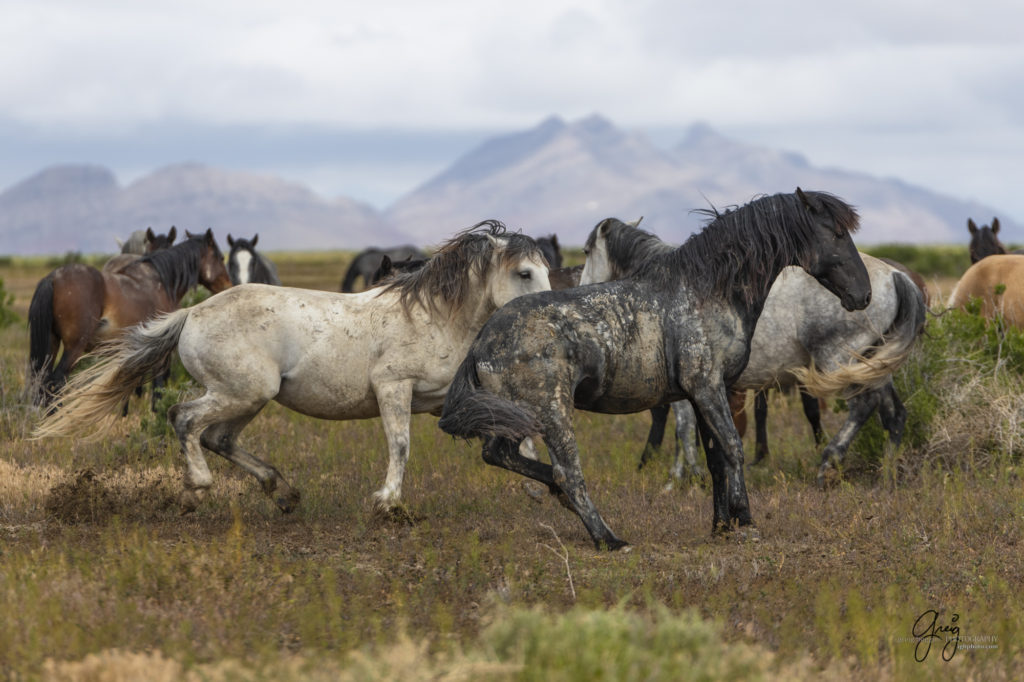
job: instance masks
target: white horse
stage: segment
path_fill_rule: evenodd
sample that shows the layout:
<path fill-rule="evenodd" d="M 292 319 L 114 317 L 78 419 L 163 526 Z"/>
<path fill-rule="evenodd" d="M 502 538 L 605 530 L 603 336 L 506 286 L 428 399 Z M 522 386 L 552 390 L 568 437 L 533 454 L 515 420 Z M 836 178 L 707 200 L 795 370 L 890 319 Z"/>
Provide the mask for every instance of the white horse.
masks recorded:
<path fill-rule="evenodd" d="M 881 260 L 866 254 L 860 254 L 870 278 L 872 295 L 868 307 L 857 311 L 845 311 L 838 300 L 800 267 L 785 267 L 772 285 L 753 334 L 747 366 L 730 389 L 736 391 L 784 388 L 800 383 L 815 397 L 845 396 L 850 409 L 847 420 L 823 451 L 818 480 L 823 483 L 828 470 L 842 459 L 860 428 L 877 408 L 893 445 L 899 445 L 907 413 L 894 388 L 891 375 L 905 360 L 924 325 L 926 307 L 922 293 L 907 275 Z M 635 223 L 593 230 L 585 246 L 586 261 L 580 281 L 581 285 L 623 278 L 658 254 L 674 249 L 652 234 L 636 228 Z M 699 476 L 694 439 L 687 435 L 693 431 L 694 413 L 687 400 L 673 403 L 677 421 L 676 435 L 691 473 Z M 678 451 L 671 472 L 677 479 L 684 474 Z"/>
<path fill-rule="evenodd" d="M 385 484 L 373 494 L 379 507 L 388 511 L 398 505 L 409 449 L 410 413 L 439 412 L 452 378 L 479 329 L 495 310 L 516 296 L 550 289 L 545 258 L 532 238 L 507 231 L 498 221 L 486 221 L 455 236 L 419 271 L 399 274 L 380 287 L 352 295 L 248 283 L 232 288 L 193 307 L 177 311 L 131 331 L 96 353 L 99 362 L 76 376 L 56 402 L 61 406 L 37 427 L 36 437 L 89 432 L 124 400 L 142 378 L 166 361 L 176 347 L 187 372 L 207 390 L 200 398 L 173 406 L 168 414 L 187 460 L 181 504 L 186 512 L 194 509 L 213 481 L 201 449 L 210 449 L 254 475 L 282 511 L 292 511 L 300 496 L 275 469 L 239 447 L 237 436 L 271 399 L 302 414 L 333 420 L 381 417 L 390 455 Z"/>

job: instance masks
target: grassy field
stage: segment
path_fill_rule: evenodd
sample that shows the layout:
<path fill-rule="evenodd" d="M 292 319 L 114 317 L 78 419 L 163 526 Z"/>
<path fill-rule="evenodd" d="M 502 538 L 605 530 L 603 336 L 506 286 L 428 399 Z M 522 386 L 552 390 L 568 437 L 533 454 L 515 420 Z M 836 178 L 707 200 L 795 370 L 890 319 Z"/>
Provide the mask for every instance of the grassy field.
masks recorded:
<path fill-rule="evenodd" d="M 958 346 L 972 323 L 948 316 L 931 319 L 921 354 L 900 378 L 902 395 L 915 416 L 902 451 L 883 455 L 876 427 L 859 444 L 839 485 L 823 491 L 814 484 L 818 456 L 795 398 L 775 394 L 770 401 L 771 461 L 746 473 L 759 538 L 712 537 L 710 491 L 697 481 L 667 489 L 666 457 L 638 472 L 636 465 L 649 422 L 646 415 L 607 416 L 579 413 L 576 425 L 591 495 L 616 534 L 632 543 L 629 552 L 596 552 L 579 520 L 547 495 L 535 496 L 519 476 L 483 464 L 478 445 L 453 441 L 426 415 L 415 416 L 404 498 L 411 522 L 375 516 L 369 496 L 384 480 L 386 449 L 379 421 L 314 421 L 271 404 L 241 437 L 249 449 L 276 465 L 303 496 L 297 512 L 283 516 L 252 479 L 210 454 L 215 485 L 196 513 L 181 517 L 176 504 L 182 466 L 177 444 L 139 398 L 109 436 L 98 442 L 27 439 L 38 414 L 23 401 L 28 339 L 24 315 L 34 285 L 53 265 L 40 260 L 2 262 L 0 274 L 22 321 L 0 331 L 0 614 L 0 679 L 420 680 L 771 679 L 1024 679 L 1024 580 L 1021 448 L 1022 386 L 1016 336 L 1000 334 L 979 345 Z M 335 290 L 351 253 L 317 253 L 275 257 L 284 284 Z M 839 411 L 824 415 L 833 433 L 844 415 Z"/>

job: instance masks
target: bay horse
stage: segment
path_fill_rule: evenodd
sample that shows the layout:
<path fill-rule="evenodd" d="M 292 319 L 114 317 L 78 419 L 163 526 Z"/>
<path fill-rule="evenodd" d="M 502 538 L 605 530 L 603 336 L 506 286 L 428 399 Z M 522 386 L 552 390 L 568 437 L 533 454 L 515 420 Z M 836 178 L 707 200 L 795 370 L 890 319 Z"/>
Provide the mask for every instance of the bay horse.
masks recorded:
<path fill-rule="evenodd" d="M 231 286 L 222 255 L 210 229 L 205 234 L 193 235 L 187 232 L 188 238 L 177 245 L 145 255 L 114 272 L 105 272 L 83 264 L 69 264 L 57 268 L 39 282 L 31 300 L 29 310 L 30 347 L 30 369 L 40 383 L 34 399 L 35 404 L 47 405 L 55 392 L 59 390 L 82 355 L 96 345 L 155 315 L 175 310 L 187 291 L 200 283 L 215 294 Z M 56 362 L 57 351 L 63 345 L 61 360 Z"/>
<path fill-rule="evenodd" d="M 240 285 L 192 307 L 174 312 L 135 328 L 97 352 L 97 363 L 74 376 L 60 397 L 60 407 L 37 427 L 36 436 L 72 434 L 95 429 L 141 378 L 164 363 L 176 347 L 186 371 L 205 388 L 204 396 L 173 406 L 167 415 L 178 435 L 187 464 L 181 501 L 184 511 L 194 509 L 213 482 L 201 448 L 214 451 L 253 475 L 283 512 L 292 511 L 300 497 L 275 468 L 243 450 L 236 440 L 243 429 L 271 399 L 299 413 L 323 419 L 341 420 L 381 417 L 390 456 L 385 485 L 373 494 L 379 509 L 392 511 L 399 503 L 410 442 L 409 427 L 411 413 L 439 412 L 451 379 L 476 333 L 493 312 L 519 295 L 548 290 L 547 266 L 535 242 L 492 219 L 455 235 L 418 271 L 397 274 L 384 285 L 353 295 L 255 284 Z"/>
<path fill-rule="evenodd" d="M 1024 256 L 1012 254 L 997 254 L 983 258 L 969 267 L 956 284 L 948 302 L 950 308 L 966 309 L 973 298 L 980 301 L 982 315 L 990 320 L 1000 316 L 1006 323 L 1024 329 Z"/>
<path fill-rule="evenodd" d="M 275 266 L 266 256 L 255 249 L 258 239 L 258 233 L 250 240 L 242 238 L 233 239 L 229 232 L 227 239 L 230 251 L 228 257 L 228 272 L 233 285 L 249 283 L 262 283 L 280 286 L 281 282 Z"/>
<path fill-rule="evenodd" d="M 900 443 L 907 413 L 892 384 L 892 374 L 907 358 L 924 325 L 926 306 L 921 290 L 900 268 L 866 254 L 860 254 L 871 281 L 872 300 L 863 311 L 845 311 L 839 301 L 801 268 L 792 266 L 783 269 L 772 285 L 752 337 L 747 365 L 730 389 L 742 400 L 747 390 L 755 390 L 756 443 L 754 465 L 768 457 L 766 418 L 768 389 L 800 386 L 803 409 L 818 445 L 825 439 L 821 428 L 819 398 L 840 395 L 848 400 L 849 410 L 846 423 L 824 449 L 818 475 L 819 484 L 841 460 L 864 423 L 877 408 L 894 447 Z M 626 277 L 655 255 L 673 249 L 654 235 L 618 221 L 601 230 L 593 230 L 584 247 L 587 258 L 581 284 Z M 655 416 L 640 466 L 661 440 L 665 424 L 664 412 Z M 690 432 L 693 418 L 683 405 L 674 404 L 677 421 L 677 435 Z M 692 473 L 697 473 L 695 450 L 684 437 L 681 448 Z M 678 478 L 684 473 L 678 452 L 671 474 Z"/>
<path fill-rule="evenodd" d="M 385 256 L 389 257 L 393 263 L 399 261 L 407 259 L 427 259 L 427 253 L 412 245 L 404 245 L 387 249 L 373 247 L 365 249 L 355 257 L 347 270 L 340 285 L 340 292 L 345 293 L 354 293 L 357 279 L 362 278 L 364 289 L 371 285 L 374 273 L 379 269 Z"/>
<path fill-rule="evenodd" d="M 519 298 L 496 312 L 482 328 L 452 381 L 439 425 L 446 433 L 465 438 L 483 438 L 483 460 L 545 483 L 552 493 L 565 496 L 598 548 L 618 549 L 626 545 L 605 523 L 587 493 L 572 425 L 573 409 L 607 413 L 632 413 L 685 398 L 694 404 L 713 484 L 713 531 L 753 525 L 744 478 L 742 445 L 730 415 L 727 391 L 745 367 L 756 322 L 775 277 L 788 265 L 801 265 L 852 310 L 865 308 L 871 298 L 870 280 L 850 234 L 860 225 L 855 210 L 830 193 L 798 191 L 759 198 L 740 208 L 720 214 L 677 249 L 650 260 L 627 278 Z M 520 455 L 518 446 L 527 437 L 542 435 L 552 460 L 550 465 Z M 595 228 L 601 233 L 612 223 L 606 220 Z"/>

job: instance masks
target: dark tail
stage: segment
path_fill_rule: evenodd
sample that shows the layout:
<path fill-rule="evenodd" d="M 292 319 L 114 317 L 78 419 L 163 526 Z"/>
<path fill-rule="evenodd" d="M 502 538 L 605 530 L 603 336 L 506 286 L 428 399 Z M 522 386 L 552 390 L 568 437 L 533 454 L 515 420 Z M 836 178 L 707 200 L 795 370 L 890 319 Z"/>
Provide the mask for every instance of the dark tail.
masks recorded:
<path fill-rule="evenodd" d="M 39 387 L 39 391 L 33 400 L 38 401 L 43 399 L 46 391 L 44 374 L 52 365 L 56 349 L 51 347 L 54 326 L 53 305 L 54 293 L 52 272 L 39 282 L 31 300 L 29 310 L 30 352 L 30 366 L 33 377 Z"/>
<path fill-rule="evenodd" d="M 481 389 L 476 370 L 476 361 L 471 350 L 458 369 L 446 395 L 442 415 L 438 425 L 443 431 L 451 435 L 467 439 L 493 437 L 505 438 L 519 443 L 525 438 L 542 432 L 542 426 L 533 414 L 511 401 Z"/>
<path fill-rule="evenodd" d="M 352 293 L 354 290 L 355 281 L 362 271 L 361 259 L 363 254 L 359 254 L 352 262 L 347 270 L 340 287 L 340 291 L 344 293 Z"/>

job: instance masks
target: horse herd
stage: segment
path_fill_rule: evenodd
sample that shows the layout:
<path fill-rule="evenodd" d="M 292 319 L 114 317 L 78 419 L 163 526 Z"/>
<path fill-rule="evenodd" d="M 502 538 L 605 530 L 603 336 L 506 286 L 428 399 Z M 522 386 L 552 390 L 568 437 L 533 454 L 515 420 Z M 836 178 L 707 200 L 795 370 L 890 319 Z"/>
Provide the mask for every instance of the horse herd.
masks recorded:
<path fill-rule="evenodd" d="M 398 510 L 410 443 L 410 414 L 427 412 L 440 416 L 439 427 L 453 436 L 483 440 L 483 460 L 540 482 L 578 515 L 598 548 L 617 549 L 627 544 L 609 528 L 588 495 L 572 424 L 574 409 L 613 414 L 651 410 L 654 422 L 643 460 L 660 442 L 671 404 L 689 470 L 699 472 L 687 425 L 698 432 L 712 480 L 714 532 L 753 526 L 744 478 L 742 441 L 731 405 L 739 392 L 764 390 L 799 385 L 813 426 L 818 397 L 842 395 L 850 407 L 847 421 L 823 451 L 818 480 L 830 474 L 867 418 L 877 409 L 892 443 L 898 445 L 906 413 L 891 379 L 925 326 L 926 292 L 904 267 L 859 253 L 852 238 L 860 223 L 856 210 L 833 194 L 798 190 L 764 197 L 725 212 L 709 211 L 706 226 L 677 248 L 632 224 L 609 218 L 595 226 L 585 242 L 585 265 L 563 269 L 556 237 L 534 240 L 490 219 L 456 234 L 429 256 L 413 247 L 368 250 L 354 260 L 341 285 L 349 291 L 360 276 L 370 288 L 354 294 L 281 287 L 272 264 L 254 249 L 258 240 L 231 239 L 228 266 L 209 229 L 173 246 L 174 235 L 143 234 L 136 247 L 146 253 L 119 255 L 101 271 L 81 265 L 62 266 L 40 281 L 30 307 L 30 369 L 41 378 L 38 400 L 49 407 L 34 436 L 99 435 L 136 387 L 165 373 L 174 352 L 205 394 L 172 406 L 168 414 L 186 459 L 181 508 L 194 510 L 213 483 L 203 450 L 213 451 L 253 475 L 282 512 L 294 509 L 301 497 L 277 469 L 241 447 L 238 436 L 270 400 L 322 420 L 380 417 L 390 454 L 385 482 L 373 497 L 382 511 Z M 958 285 L 951 302 L 982 295 L 993 279 L 973 271 L 1006 256 L 979 257 Z M 179 309 L 182 296 L 199 283 L 216 295 L 196 305 Z M 998 221 L 990 228 L 970 225 L 972 237 L 998 244 Z M 93 363 L 71 374 L 70 370 L 89 349 Z M 535 439 L 545 442 L 550 464 L 536 455 Z M 763 435 L 763 409 L 758 409 L 758 453 Z M 994 304 L 1005 305 L 1012 285 L 1008 285 Z"/>

